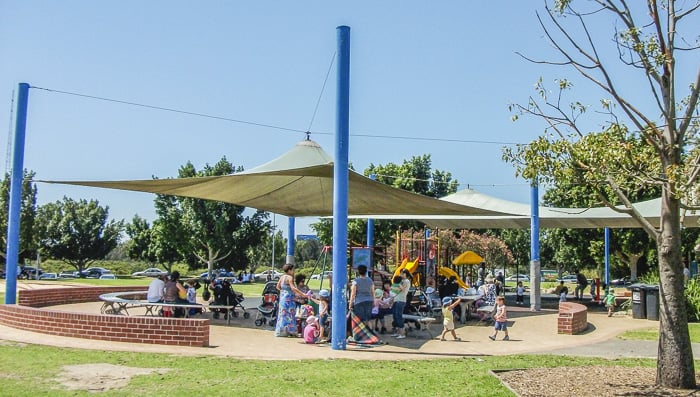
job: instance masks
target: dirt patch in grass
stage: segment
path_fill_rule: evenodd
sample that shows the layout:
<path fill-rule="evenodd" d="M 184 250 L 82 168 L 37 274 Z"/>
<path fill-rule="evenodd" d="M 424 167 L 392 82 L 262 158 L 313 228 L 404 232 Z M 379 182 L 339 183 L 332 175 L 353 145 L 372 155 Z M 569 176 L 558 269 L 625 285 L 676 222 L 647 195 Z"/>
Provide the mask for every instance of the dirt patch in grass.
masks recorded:
<path fill-rule="evenodd" d="M 64 366 L 61 373 L 57 377 L 57 381 L 65 387 L 71 390 L 86 390 L 90 392 L 101 392 L 126 386 L 132 378 L 137 375 L 148 375 L 153 373 L 162 374 L 170 370 L 167 368 L 140 368 L 102 363 L 96 364 L 88 364 Z"/>
<path fill-rule="evenodd" d="M 665 396 L 669 397 L 699 395 L 700 390 L 679 390 L 655 386 L 656 368 L 591 366 L 589 367 L 575 367 L 541 368 L 497 372 L 496 376 L 521 397 L 541 397 L 582 396 Z M 700 384 L 700 378 L 696 373 L 696 383 Z"/>

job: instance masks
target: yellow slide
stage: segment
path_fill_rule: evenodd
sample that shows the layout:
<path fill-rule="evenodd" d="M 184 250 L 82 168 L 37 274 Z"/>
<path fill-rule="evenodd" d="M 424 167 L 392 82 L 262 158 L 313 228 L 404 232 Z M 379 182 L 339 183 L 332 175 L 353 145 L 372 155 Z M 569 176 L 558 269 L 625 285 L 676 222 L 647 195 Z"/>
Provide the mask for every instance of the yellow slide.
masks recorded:
<path fill-rule="evenodd" d="M 442 276 L 444 276 L 448 278 L 452 276 L 454 276 L 456 279 L 459 286 L 465 289 L 469 288 L 456 272 L 451 269 L 447 267 L 442 266 L 438 268 L 438 274 Z"/>
<path fill-rule="evenodd" d="M 405 269 L 409 271 L 412 275 L 415 272 L 418 266 L 418 258 L 416 258 L 413 262 L 409 262 L 407 258 L 404 258 L 401 264 L 398 266 L 393 275 L 394 277 L 400 275 L 401 272 Z"/>

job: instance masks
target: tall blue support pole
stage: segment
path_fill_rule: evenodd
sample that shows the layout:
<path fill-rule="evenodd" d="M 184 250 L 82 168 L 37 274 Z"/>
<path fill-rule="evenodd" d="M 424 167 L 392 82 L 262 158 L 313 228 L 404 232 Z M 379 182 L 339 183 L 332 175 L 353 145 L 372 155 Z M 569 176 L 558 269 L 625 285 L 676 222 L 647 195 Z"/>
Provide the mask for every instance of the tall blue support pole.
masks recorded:
<path fill-rule="evenodd" d="M 367 244 L 366 242 L 367 247 L 371 248 L 372 257 L 373 257 L 374 251 L 373 249 L 374 245 L 374 219 L 370 218 L 368 218 L 367 223 Z M 376 180 L 376 175 L 372 174 L 368 177 L 372 180 Z"/>
<path fill-rule="evenodd" d="M 541 310 L 541 298 L 540 289 L 541 277 L 539 243 L 539 207 L 538 184 L 536 180 L 531 183 L 531 250 L 530 273 L 531 280 L 530 293 L 530 306 L 531 311 L 537 311 Z"/>
<path fill-rule="evenodd" d="M 604 230 L 605 255 L 605 270 L 604 281 L 606 286 L 610 285 L 609 284 L 610 257 L 610 230 L 607 226 Z"/>
<path fill-rule="evenodd" d="M 295 237 L 295 217 L 288 217 L 288 229 L 287 250 L 286 263 L 294 264 Z"/>
<path fill-rule="evenodd" d="M 348 191 L 349 179 L 348 164 L 349 142 L 349 86 L 350 56 L 350 27 L 340 25 L 337 29 L 337 52 L 338 56 L 337 85 L 336 135 L 334 171 L 333 228 L 333 265 L 332 300 L 332 330 L 331 347 L 335 350 L 344 350 L 346 346 L 346 336 L 347 326 L 346 322 L 347 308 L 346 288 L 347 282 L 347 241 Z"/>
<path fill-rule="evenodd" d="M 10 186 L 10 196 L 8 220 L 6 255 L 6 287 L 5 304 L 16 304 L 17 282 L 17 267 L 18 263 L 21 202 L 25 137 L 29 86 L 27 83 L 20 83 L 18 91 L 17 109 L 15 131 L 13 141 L 13 163 Z"/>

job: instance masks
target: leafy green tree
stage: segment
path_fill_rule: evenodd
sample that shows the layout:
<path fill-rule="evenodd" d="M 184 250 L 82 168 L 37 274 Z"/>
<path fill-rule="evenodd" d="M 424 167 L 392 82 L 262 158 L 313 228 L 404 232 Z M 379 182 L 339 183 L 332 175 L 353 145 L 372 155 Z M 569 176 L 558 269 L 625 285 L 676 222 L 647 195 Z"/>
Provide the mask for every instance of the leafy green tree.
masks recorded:
<path fill-rule="evenodd" d="M 142 260 L 148 262 L 155 262 L 157 258 L 151 249 L 153 242 L 152 236 L 153 232 L 149 224 L 144 218 L 134 215 L 132 222 L 126 224 L 126 233 L 130 239 L 127 243 L 126 249 L 129 258 L 133 259 Z"/>
<path fill-rule="evenodd" d="M 415 156 L 408 160 L 404 160 L 402 164 L 389 163 L 385 165 L 378 165 L 372 164 L 362 173 L 366 176 L 375 175 L 376 181 L 404 190 L 436 198 L 442 197 L 457 191 L 459 185 L 457 180 L 453 180 L 450 172 L 438 170 L 432 170 L 432 161 L 429 153 L 421 156 Z M 377 246 L 393 244 L 397 230 L 407 230 L 412 228 L 418 230 L 424 227 L 417 221 L 404 221 L 376 220 L 374 224 L 374 241 Z M 367 220 L 349 220 L 348 225 L 348 241 L 350 245 L 360 246 L 366 244 Z M 332 219 L 323 219 L 311 225 L 322 244 L 330 245 L 332 240 Z"/>
<path fill-rule="evenodd" d="M 586 188 L 591 198 L 610 206 L 623 205 L 617 211 L 630 214 L 657 245 L 660 286 L 660 332 L 656 381 L 659 385 L 678 388 L 694 388 L 696 384 L 693 356 L 687 324 L 688 319 L 683 284 L 681 249 L 681 208 L 685 206 L 697 207 L 700 190 L 700 148 L 697 144 L 700 121 L 698 114 L 700 79 L 697 60 L 697 19 L 691 19 L 700 7 L 700 2 L 690 2 L 650 0 L 646 2 L 555 0 L 553 9 L 545 2 L 546 17 L 537 19 L 561 60 L 537 62 L 570 67 L 593 87 L 601 89 L 604 97 L 593 117 L 605 117 L 592 123 L 587 122 L 590 106 L 575 100 L 567 102 L 567 93 L 575 87 L 572 80 L 559 79 L 555 90 L 551 92 L 541 78 L 536 87 L 539 96 L 530 98 L 525 105 L 513 105 L 516 115 L 533 115 L 543 119 L 547 128 L 544 134 L 530 144 L 504 150 L 504 158 L 516 165 L 518 174 L 529 180 L 549 184 L 559 180 L 571 180 Z M 630 194 L 654 185 L 661 189 L 660 225 L 653 225 L 631 206 Z M 591 28 L 597 19 L 610 26 L 610 17 L 619 23 L 610 40 Z M 591 125 L 602 125 L 606 126 L 599 132 L 588 132 Z M 612 65 L 621 61 L 622 72 Z M 647 89 L 648 95 L 642 95 L 640 89 Z M 679 67 L 687 61 L 689 68 Z M 682 76 L 688 69 L 691 74 Z"/>
<path fill-rule="evenodd" d="M 308 240 L 296 241 L 295 254 L 295 263 L 303 264 L 314 263 L 317 261 L 321 253 L 322 247 L 321 243 L 316 239 L 310 239 Z"/>
<path fill-rule="evenodd" d="M 65 196 L 62 201 L 58 201 L 39 207 L 36 220 L 36 229 L 40 243 L 40 249 L 52 258 L 60 260 L 73 266 L 80 272 L 92 262 L 103 258 L 118 245 L 123 227 L 123 221 L 108 220 L 108 207 L 101 207 L 96 199 L 88 201 L 83 199 L 76 201 Z"/>
<path fill-rule="evenodd" d="M 157 260 L 172 265 L 175 261 L 184 260 L 192 268 L 203 262 L 207 264 L 208 269 L 212 270 L 215 266 L 235 270 L 242 270 L 249 267 L 250 261 L 247 254 L 249 247 L 259 245 L 269 232 L 268 214 L 262 211 L 256 211 L 250 216 L 243 216 L 245 207 L 214 201 L 182 197 L 160 195 L 155 199 L 157 217 L 152 229 L 152 242 L 150 250 Z M 199 172 L 190 162 L 179 168 L 178 178 L 226 175 L 242 171 L 242 167 L 235 167 L 224 157 L 212 166 L 208 164 Z"/>
<path fill-rule="evenodd" d="M 19 250 L 18 259 L 21 264 L 28 259 L 32 259 L 36 257 L 37 242 L 34 231 L 36 214 L 36 201 L 37 189 L 33 181 L 35 173 L 24 169 L 23 174 L 20 213 L 20 223 Z M 0 241 L 0 256 L 2 256 L 4 263 L 7 249 L 7 235 L 9 212 L 10 174 L 6 173 L 1 185 L 0 186 L 0 230 L 2 230 Z"/>

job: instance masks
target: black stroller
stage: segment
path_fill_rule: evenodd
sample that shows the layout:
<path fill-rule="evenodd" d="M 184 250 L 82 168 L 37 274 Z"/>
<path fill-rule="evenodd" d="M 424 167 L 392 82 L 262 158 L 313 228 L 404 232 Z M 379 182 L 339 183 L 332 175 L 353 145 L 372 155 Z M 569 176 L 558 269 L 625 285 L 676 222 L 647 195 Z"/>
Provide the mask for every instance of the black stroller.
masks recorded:
<path fill-rule="evenodd" d="M 224 318 L 237 317 L 238 313 L 236 309 L 241 309 L 243 313 L 243 317 L 246 319 L 250 317 L 250 315 L 242 304 L 244 300 L 243 294 L 235 292 L 232 287 L 230 282 L 226 280 L 215 279 L 212 283 L 212 294 L 214 298 L 214 302 L 209 305 L 218 306 L 233 306 L 230 310 L 227 308 L 211 308 L 213 319 L 218 319 L 223 314 Z"/>
<path fill-rule="evenodd" d="M 255 319 L 255 326 L 261 326 L 267 323 L 271 326 L 275 326 L 278 308 L 279 296 L 279 292 L 277 289 L 277 281 L 270 281 L 265 284 L 262 294 L 261 301 L 257 308 L 258 312 Z"/>

